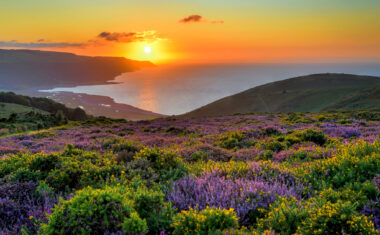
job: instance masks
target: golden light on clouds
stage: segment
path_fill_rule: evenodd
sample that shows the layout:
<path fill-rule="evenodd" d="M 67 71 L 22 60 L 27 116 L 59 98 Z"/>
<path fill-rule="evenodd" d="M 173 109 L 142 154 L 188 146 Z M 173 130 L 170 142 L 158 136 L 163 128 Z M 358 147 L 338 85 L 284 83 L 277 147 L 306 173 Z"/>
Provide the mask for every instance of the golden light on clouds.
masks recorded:
<path fill-rule="evenodd" d="M 170 43 L 166 41 L 162 40 L 163 41 L 157 41 L 153 43 L 138 42 L 123 44 L 124 49 L 123 50 L 123 56 L 130 59 L 139 60 L 148 60 L 153 62 L 157 64 L 164 63 L 168 63 L 176 58 L 178 58 L 169 48 Z"/>
<path fill-rule="evenodd" d="M 8 48 L 64 51 L 93 56 L 123 56 L 127 58 L 141 60 L 150 60 L 155 63 L 184 62 L 203 62 L 214 63 L 219 61 L 240 62 L 287 61 L 290 57 L 302 61 L 306 58 L 322 61 L 327 58 L 363 58 L 380 58 L 380 21 L 378 0 L 361 0 L 309 1 L 295 0 L 290 3 L 279 0 L 267 1 L 263 0 L 253 1 L 228 1 L 218 5 L 216 0 L 200 1 L 194 6 L 188 1 L 180 0 L 167 4 L 160 1 L 130 1 L 116 0 L 111 3 L 104 1 L 49 1 L 49 5 L 42 1 L 17 0 L 19 1 L 4 1 L 0 10 L 0 27 L 2 31 L 0 38 L 0 48 Z M 144 51 L 148 45 L 151 53 Z"/>

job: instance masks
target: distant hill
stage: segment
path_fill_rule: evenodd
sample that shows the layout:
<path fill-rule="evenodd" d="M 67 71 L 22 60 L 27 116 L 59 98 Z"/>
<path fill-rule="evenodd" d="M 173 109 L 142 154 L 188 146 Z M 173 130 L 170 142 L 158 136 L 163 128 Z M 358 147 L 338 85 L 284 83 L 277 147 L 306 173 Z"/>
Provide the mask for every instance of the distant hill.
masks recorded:
<path fill-rule="evenodd" d="M 49 51 L 27 50 L 6 50 L 0 49 L 0 89 L 17 91 L 15 90 L 46 89 L 57 87 L 61 87 L 81 85 L 102 84 L 106 83 L 122 73 L 127 72 L 134 71 L 144 67 L 150 67 L 154 66 L 151 62 L 145 61 L 136 61 L 127 59 L 123 57 L 97 57 L 81 56 L 70 53 L 55 52 Z"/>
<path fill-rule="evenodd" d="M 326 110 L 348 110 L 371 109 L 380 109 L 380 77 L 351 75 L 349 74 L 316 74 L 292 78 L 259 86 L 228 97 L 223 98 L 181 116 L 194 117 L 228 115 L 239 113 L 266 112 L 316 112 Z"/>
<path fill-rule="evenodd" d="M 129 120 L 134 120 L 151 119 L 164 116 L 155 113 L 124 104 L 118 104 L 108 97 L 96 96 L 81 94 L 67 93 L 52 94 L 40 92 L 38 90 L 55 88 L 56 87 L 69 87 L 81 85 L 106 84 L 117 76 L 125 72 L 135 71 L 142 68 L 156 66 L 148 61 L 136 61 L 120 57 L 97 57 L 81 56 L 70 53 L 66 53 L 50 51 L 26 50 L 4 50 L 0 49 L 0 90 L 10 91 L 29 96 L 48 97 L 73 109 L 80 106 L 89 114 L 96 116 L 106 116 L 112 118 L 123 118 Z"/>
<path fill-rule="evenodd" d="M 60 112 L 69 120 L 76 121 L 82 121 L 87 120 L 88 116 L 86 115 L 85 111 L 79 108 L 74 108 L 76 109 L 69 108 L 62 104 L 47 98 L 33 97 L 18 95 L 12 92 L 0 92 L 0 102 L 2 103 L 15 104 L 20 105 L 18 106 L 7 106 L 3 108 L 10 108 L 14 109 L 14 108 L 18 109 L 22 111 L 26 111 L 27 107 L 34 109 L 41 110 L 53 115 L 54 115 Z M 4 114 L 6 112 L 13 112 L 10 110 L 4 110 Z M 37 113 L 41 113 L 39 110 Z M 20 108 L 19 106 L 24 106 Z M 33 111 L 32 109 L 28 111 Z M 17 113 L 16 111 L 12 113 Z"/>

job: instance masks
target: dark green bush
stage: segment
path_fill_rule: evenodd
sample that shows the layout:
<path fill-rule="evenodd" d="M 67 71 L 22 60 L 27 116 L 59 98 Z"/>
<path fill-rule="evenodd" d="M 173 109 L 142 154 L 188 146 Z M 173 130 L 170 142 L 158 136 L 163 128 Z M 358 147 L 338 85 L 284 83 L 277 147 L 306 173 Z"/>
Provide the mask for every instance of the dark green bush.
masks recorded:
<path fill-rule="evenodd" d="M 133 193 L 134 207 L 137 212 L 142 219 L 146 219 L 148 226 L 149 230 L 149 234 L 158 234 L 162 231 L 170 231 L 170 225 L 172 222 L 172 218 L 174 211 L 171 204 L 165 203 L 164 199 L 165 195 L 162 192 L 153 190 L 149 190 L 145 188 L 141 188 L 143 189 L 138 189 L 136 193 Z"/>
<path fill-rule="evenodd" d="M 230 131 L 232 132 L 227 132 L 219 137 L 218 136 L 219 146 L 226 149 L 236 149 L 244 147 L 249 145 L 249 143 L 245 143 L 243 140 L 245 139 L 246 135 L 246 133 L 241 131 Z"/>
<path fill-rule="evenodd" d="M 292 135 L 298 138 L 300 138 L 301 141 L 306 142 L 314 142 L 315 144 L 322 145 L 327 141 L 327 138 L 322 131 L 311 129 L 305 129 L 305 130 L 293 132 Z"/>
<path fill-rule="evenodd" d="M 172 180 L 176 180 L 187 174 L 187 169 L 183 161 L 179 156 L 174 153 L 170 152 L 165 152 L 155 147 L 156 148 L 146 148 L 142 150 L 135 155 L 135 160 L 143 159 L 147 160 L 152 168 L 159 176 L 161 182 L 164 182 Z"/>
<path fill-rule="evenodd" d="M 74 197 L 68 200 L 61 200 L 59 204 L 54 207 L 51 214 L 48 217 L 49 222 L 42 226 L 42 230 L 41 234 L 103 234 L 106 232 L 116 232 L 122 230 L 128 233 L 141 233 L 146 232 L 146 222 L 138 216 L 133 207 L 133 202 L 128 200 L 119 193 L 118 189 L 111 188 L 101 189 L 93 189 L 89 188 L 78 191 Z"/>

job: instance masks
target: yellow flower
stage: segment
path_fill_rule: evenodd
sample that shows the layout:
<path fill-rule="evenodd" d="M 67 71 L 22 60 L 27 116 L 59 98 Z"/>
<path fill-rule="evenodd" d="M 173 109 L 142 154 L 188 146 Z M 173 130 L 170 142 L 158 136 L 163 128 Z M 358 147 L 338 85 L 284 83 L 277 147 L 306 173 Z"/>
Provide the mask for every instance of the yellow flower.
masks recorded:
<path fill-rule="evenodd" d="M 29 216 L 29 219 L 32 220 L 33 218 L 33 216 Z"/>

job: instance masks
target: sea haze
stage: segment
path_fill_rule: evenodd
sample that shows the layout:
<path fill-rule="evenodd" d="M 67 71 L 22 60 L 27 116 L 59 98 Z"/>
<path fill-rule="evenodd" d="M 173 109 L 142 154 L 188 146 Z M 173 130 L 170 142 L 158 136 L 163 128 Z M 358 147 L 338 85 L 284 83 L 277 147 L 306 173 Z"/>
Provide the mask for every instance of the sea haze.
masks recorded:
<path fill-rule="evenodd" d="M 116 77 L 113 81 L 119 84 L 80 86 L 69 88 L 56 88 L 47 91 L 51 92 L 66 91 L 77 93 L 83 93 L 106 96 L 113 98 L 117 102 L 131 105 L 158 113 L 172 115 L 185 113 L 219 99 L 265 83 L 272 82 L 298 76 L 316 73 L 346 73 L 364 75 L 380 76 L 380 64 L 222 64 L 218 65 L 163 65 L 153 68 L 145 69 L 135 72 L 128 72 Z"/>

